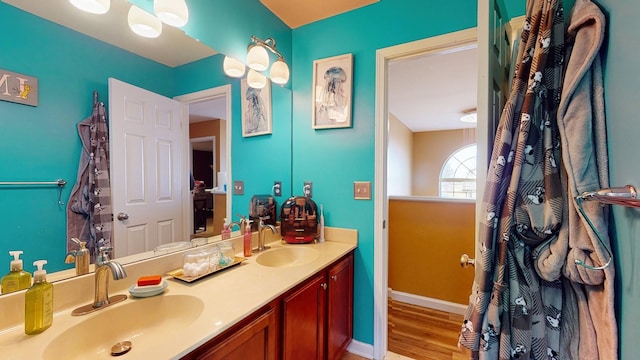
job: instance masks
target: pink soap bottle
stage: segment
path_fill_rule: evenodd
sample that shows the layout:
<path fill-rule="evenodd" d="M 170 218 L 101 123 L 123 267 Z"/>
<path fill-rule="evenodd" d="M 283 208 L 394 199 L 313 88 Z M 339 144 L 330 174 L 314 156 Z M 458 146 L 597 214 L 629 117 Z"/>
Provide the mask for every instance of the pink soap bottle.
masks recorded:
<path fill-rule="evenodd" d="M 231 230 L 226 218 L 224 218 L 223 228 L 221 231 L 221 239 L 224 240 L 230 239 L 231 235 Z"/>
<path fill-rule="evenodd" d="M 252 239 L 251 222 L 253 221 L 247 220 L 245 223 L 245 231 L 243 237 L 244 258 L 245 257 L 250 257 L 252 254 Z"/>

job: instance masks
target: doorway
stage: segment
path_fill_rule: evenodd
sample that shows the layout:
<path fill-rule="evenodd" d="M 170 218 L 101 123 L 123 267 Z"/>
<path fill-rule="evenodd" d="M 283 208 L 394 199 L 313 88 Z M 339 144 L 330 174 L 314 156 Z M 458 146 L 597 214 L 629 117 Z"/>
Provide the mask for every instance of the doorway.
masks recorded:
<path fill-rule="evenodd" d="M 377 54 L 376 104 L 376 155 L 375 176 L 376 190 L 375 216 L 376 224 L 381 224 L 375 228 L 374 251 L 376 255 L 374 262 L 374 295 L 375 299 L 374 334 L 374 358 L 383 359 L 388 348 L 388 327 L 389 263 L 389 189 L 388 168 L 390 167 L 389 154 L 390 147 L 389 128 L 392 115 L 390 108 L 392 97 L 390 90 L 390 65 L 395 61 L 409 61 L 422 56 L 440 54 L 467 48 L 477 47 L 476 29 L 470 29 L 379 50 Z M 460 284 L 464 287 L 470 288 L 470 284 Z M 473 245 L 473 237 L 469 240 Z"/>
<path fill-rule="evenodd" d="M 191 237 L 206 237 L 219 234 L 222 227 L 223 218 L 231 218 L 231 194 L 225 190 L 231 176 L 231 135 L 232 131 L 231 110 L 231 84 L 218 87 L 176 97 L 176 99 L 188 105 L 185 117 L 189 119 L 189 131 L 184 132 L 185 153 L 189 155 L 185 159 L 189 173 L 189 181 L 193 180 L 193 188 L 190 194 L 190 201 L 185 201 L 183 209 L 185 214 L 189 214 L 191 226 L 190 230 Z M 204 164 L 197 171 L 194 167 L 194 161 Z M 202 156 L 203 160 L 197 161 L 196 156 Z M 200 188 L 195 187 L 200 184 Z"/>

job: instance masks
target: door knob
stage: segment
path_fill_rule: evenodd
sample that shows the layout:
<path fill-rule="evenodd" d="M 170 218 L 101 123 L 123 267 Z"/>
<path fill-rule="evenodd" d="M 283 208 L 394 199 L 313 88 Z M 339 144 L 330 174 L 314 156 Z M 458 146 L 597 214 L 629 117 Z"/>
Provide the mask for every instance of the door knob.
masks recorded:
<path fill-rule="evenodd" d="M 475 266 L 475 259 L 470 258 L 467 254 L 463 254 L 460 259 L 460 263 L 461 267 L 465 268 L 469 266 L 469 265 L 474 266 Z"/>
<path fill-rule="evenodd" d="M 129 215 L 125 213 L 122 213 L 122 212 L 117 215 L 117 219 L 121 221 L 127 220 L 129 217 Z"/>

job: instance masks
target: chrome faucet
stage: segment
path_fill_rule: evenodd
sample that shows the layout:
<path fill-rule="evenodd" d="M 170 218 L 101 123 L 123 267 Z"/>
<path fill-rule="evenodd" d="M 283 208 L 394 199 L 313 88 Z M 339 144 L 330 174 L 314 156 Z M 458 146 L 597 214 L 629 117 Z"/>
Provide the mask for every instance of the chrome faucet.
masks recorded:
<path fill-rule="evenodd" d="M 109 274 L 110 273 L 114 280 L 119 280 L 126 277 L 127 275 L 122 265 L 115 261 L 110 260 L 109 254 L 113 249 L 110 247 L 100 247 L 100 254 L 96 262 L 95 279 L 95 293 L 93 307 L 98 308 L 110 303 L 108 294 Z"/>
<path fill-rule="evenodd" d="M 259 237 L 258 240 L 258 248 L 255 250 L 258 252 L 264 251 L 270 247 L 265 246 L 265 235 L 263 235 L 264 231 L 268 229 L 270 229 L 273 234 L 277 234 L 277 230 L 275 226 L 268 224 L 264 224 L 263 220 L 261 217 L 259 221 L 258 232 Z"/>
<path fill-rule="evenodd" d="M 124 279 L 127 275 L 125 270 L 121 264 L 110 259 L 109 255 L 112 250 L 112 247 L 100 247 L 99 251 L 99 255 L 96 261 L 95 276 L 95 287 L 94 302 L 76 309 L 72 311 L 72 315 L 83 315 L 127 299 L 127 295 L 117 295 L 109 297 L 108 293 L 109 277 L 111 276 L 115 280 Z"/>

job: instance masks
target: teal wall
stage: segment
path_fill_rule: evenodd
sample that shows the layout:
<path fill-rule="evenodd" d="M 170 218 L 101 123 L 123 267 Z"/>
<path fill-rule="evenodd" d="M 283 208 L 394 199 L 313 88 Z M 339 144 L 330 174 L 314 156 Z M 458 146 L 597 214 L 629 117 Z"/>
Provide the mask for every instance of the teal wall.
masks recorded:
<path fill-rule="evenodd" d="M 304 181 L 313 181 L 313 197 L 316 202 L 324 205 L 326 225 L 335 227 L 356 228 L 359 233 L 359 243 L 355 260 L 355 291 L 354 336 L 357 341 L 373 344 L 374 291 L 373 276 L 374 270 L 374 200 L 353 200 L 353 181 L 374 181 L 375 133 L 375 70 L 377 49 L 464 29 L 475 27 L 477 22 L 477 2 L 473 0 L 437 1 L 383 0 L 366 7 L 298 28 L 293 30 L 293 183 L 294 193 L 301 194 Z M 313 60 L 339 55 L 352 53 L 354 57 L 353 127 L 347 129 L 313 130 L 311 126 L 312 82 Z"/>
<path fill-rule="evenodd" d="M 605 73 L 605 92 L 610 168 L 610 181 L 612 185 L 618 186 L 629 184 L 640 187 L 640 167 L 635 159 L 637 153 L 638 139 L 640 132 L 640 125 L 635 97 L 640 91 L 640 83 L 638 79 L 637 60 L 640 53 L 640 39 L 637 35 L 640 28 L 638 21 L 640 17 L 640 8 L 635 0 L 601 0 L 597 1 L 608 17 L 607 40 L 604 47 Z M 620 359 L 635 359 L 640 351 L 637 336 L 640 331 L 640 309 L 638 305 L 640 301 L 640 265 L 640 248 L 637 243 L 640 230 L 640 211 L 613 205 L 614 227 L 613 245 L 616 264 L 616 300 L 620 337 Z"/>

